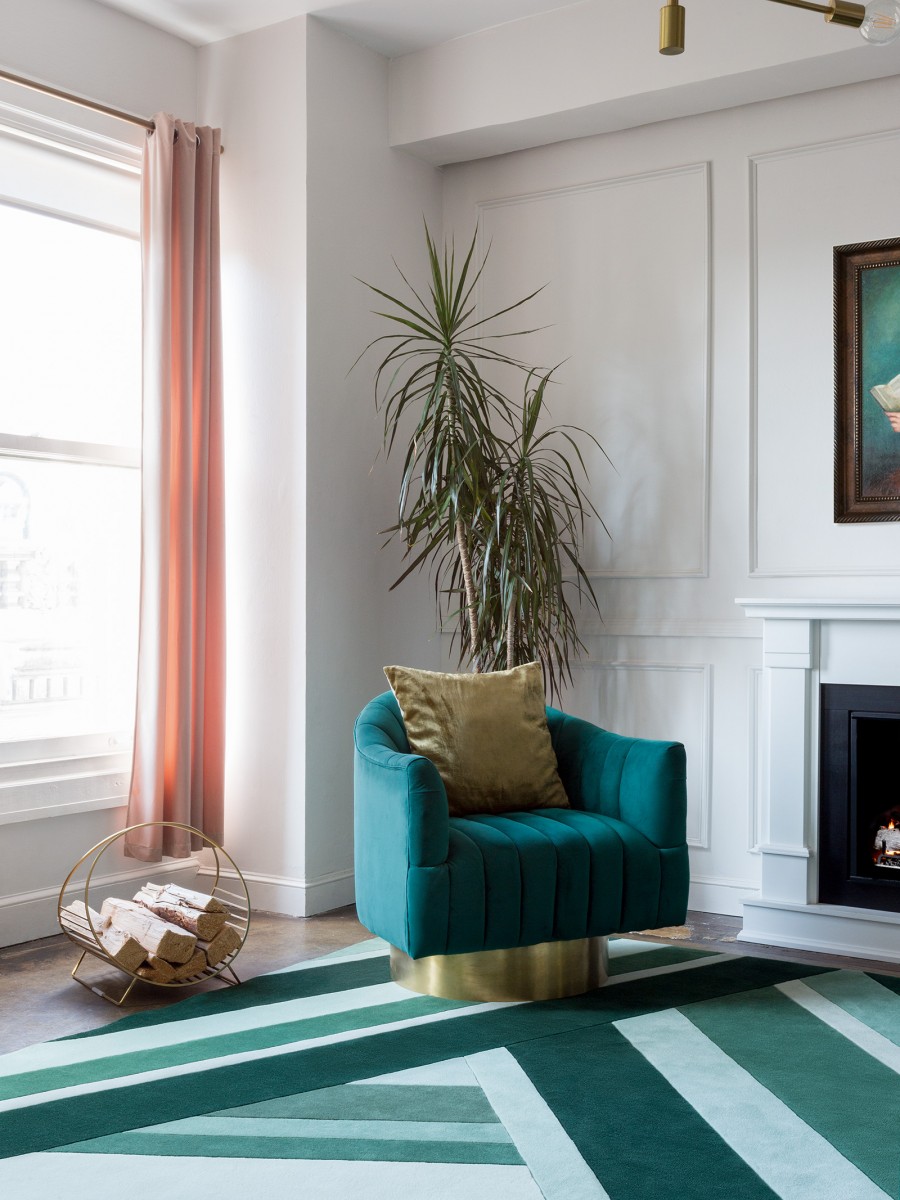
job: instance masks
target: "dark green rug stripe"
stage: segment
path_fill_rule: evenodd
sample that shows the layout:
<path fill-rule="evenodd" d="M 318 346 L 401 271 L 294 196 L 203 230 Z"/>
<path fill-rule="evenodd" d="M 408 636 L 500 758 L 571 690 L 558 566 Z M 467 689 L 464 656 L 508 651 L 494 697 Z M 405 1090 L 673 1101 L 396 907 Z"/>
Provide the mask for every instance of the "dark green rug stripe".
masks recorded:
<path fill-rule="evenodd" d="M 115 1023 L 57 1040 L 64 1041 L 96 1037 L 116 1031 L 148 1027 L 176 1020 L 192 1019 L 220 1013 L 237 1011 L 250 1007 L 390 982 L 390 968 L 388 955 L 316 968 L 259 976 L 236 987 L 222 987 L 186 998 L 176 1005 L 123 1017 Z"/>
<path fill-rule="evenodd" d="M 407 1030 L 372 1035 L 339 1044 L 286 1053 L 257 1062 L 242 1063 L 53 1101 L 0 1113 L 0 1158 L 43 1150 L 147 1125 L 148 1114 L 159 1113 L 172 1120 L 363 1079 L 515 1043 L 716 997 L 821 973 L 825 968 L 749 958 L 719 960 L 708 966 L 616 985 L 577 998 L 525 1005 L 439 1021 Z"/>
<path fill-rule="evenodd" d="M 868 972 L 870 977 L 896 994 L 900 996 L 900 976 L 887 976 Z"/>
<path fill-rule="evenodd" d="M 479 1087 L 427 1085 L 354 1084 L 338 1086 L 219 1111 L 208 1115 L 218 1117 L 278 1119 L 387 1120 L 402 1121 L 476 1123 L 498 1123 L 499 1119 Z"/>
<path fill-rule="evenodd" d="M 120 1134 L 59 1149 L 74 1153 L 183 1156 L 202 1158 L 317 1159 L 345 1161 L 381 1161 L 521 1165 L 522 1160 L 514 1146 L 508 1143 L 441 1142 L 370 1139 L 249 1137 L 195 1136 L 133 1132 Z M 142 1178 L 149 1184 L 152 1180 L 153 1168 L 151 1162 Z"/>
<path fill-rule="evenodd" d="M 0 1100 L 22 1097 L 43 1091 L 125 1076 L 242 1052 L 263 1049 L 292 1042 L 405 1020 L 468 1006 L 466 1002 L 410 995 L 410 999 L 212 1036 L 183 1042 L 173 1045 L 99 1058 L 65 1066 L 47 1068 L 0 1079 Z"/>
<path fill-rule="evenodd" d="M 888 1194 L 893 1194 L 897 1178 L 896 1151 L 886 1154 L 886 1145 L 894 1145 L 890 1134 L 885 1142 L 879 1131 L 895 1130 L 900 1120 L 900 1081 L 894 1072 L 774 988 L 743 995 L 737 1003 L 734 997 L 706 1002 L 682 1011 L 700 1030 Z"/>
<path fill-rule="evenodd" d="M 606 1026 L 514 1046 L 512 1052 L 613 1200 L 658 1200 L 662 1197 L 675 1197 L 679 1200 L 777 1200 L 777 1196 L 616 1029 Z"/>
<path fill-rule="evenodd" d="M 715 956 L 716 952 L 676 947 L 668 947 L 658 946 L 646 951 L 620 956 L 611 957 L 609 961 L 609 972 L 610 976 L 674 965 Z"/>

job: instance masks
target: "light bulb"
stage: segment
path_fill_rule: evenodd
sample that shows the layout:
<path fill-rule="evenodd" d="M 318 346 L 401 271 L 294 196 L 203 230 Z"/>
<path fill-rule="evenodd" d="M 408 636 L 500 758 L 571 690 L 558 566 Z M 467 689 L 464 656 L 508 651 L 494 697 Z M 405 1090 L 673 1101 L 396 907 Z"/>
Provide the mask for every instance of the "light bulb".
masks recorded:
<path fill-rule="evenodd" d="M 866 7 L 865 16 L 859 30 L 865 39 L 873 44 L 888 45 L 900 37 L 900 0 L 872 0 Z"/>

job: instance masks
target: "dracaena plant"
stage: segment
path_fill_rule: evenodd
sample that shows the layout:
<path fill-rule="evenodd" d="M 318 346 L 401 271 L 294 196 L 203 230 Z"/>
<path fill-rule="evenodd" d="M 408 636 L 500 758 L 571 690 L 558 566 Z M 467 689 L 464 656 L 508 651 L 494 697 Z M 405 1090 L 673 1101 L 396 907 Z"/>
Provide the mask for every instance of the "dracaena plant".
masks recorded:
<path fill-rule="evenodd" d="M 441 622 L 455 620 L 460 665 L 470 664 L 474 670 L 494 670 L 540 659 L 551 700 L 571 678 L 571 660 L 583 650 L 570 597 L 598 609 L 597 599 L 579 556 L 587 517 L 600 517 L 583 488 L 586 473 L 577 437 L 595 438 L 574 426 L 544 427 L 545 401 L 553 371 L 537 372 L 505 348 L 510 340 L 535 331 L 498 329 L 498 321 L 528 303 L 537 291 L 485 316 L 478 315 L 475 296 L 488 256 L 476 258 L 477 230 L 460 261 L 451 243 L 440 250 L 425 226 L 429 270 L 427 294 L 421 294 L 398 267 L 405 291 L 400 297 L 366 284 L 387 306 L 376 314 L 389 323 L 389 331 L 373 340 L 359 357 L 376 348 L 382 354 L 374 371 L 376 404 L 384 418 L 384 449 L 389 456 L 399 437 L 404 444 L 396 521 L 385 533 L 402 539 L 406 563 L 393 588 L 418 569 L 430 568 Z M 522 401 L 512 402 L 496 381 L 520 374 Z"/>

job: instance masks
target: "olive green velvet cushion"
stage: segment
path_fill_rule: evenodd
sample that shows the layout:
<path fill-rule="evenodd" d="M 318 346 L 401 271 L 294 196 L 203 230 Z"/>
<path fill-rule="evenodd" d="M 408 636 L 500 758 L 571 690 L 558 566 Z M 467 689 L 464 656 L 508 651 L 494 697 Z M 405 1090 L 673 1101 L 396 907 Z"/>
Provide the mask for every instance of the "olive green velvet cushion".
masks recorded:
<path fill-rule="evenodd" d="M 569 803 L 561 781 L 547 723 L 541 666 L 537 662 L 508 670 L 481 674 L 448 674 L 395 666 L 383 668 L 402 712 L 411 751 L 433 761 L 446 787 L 451 817 L 474 813 L 500 813 L 538 808 L 569 808 Z"/>

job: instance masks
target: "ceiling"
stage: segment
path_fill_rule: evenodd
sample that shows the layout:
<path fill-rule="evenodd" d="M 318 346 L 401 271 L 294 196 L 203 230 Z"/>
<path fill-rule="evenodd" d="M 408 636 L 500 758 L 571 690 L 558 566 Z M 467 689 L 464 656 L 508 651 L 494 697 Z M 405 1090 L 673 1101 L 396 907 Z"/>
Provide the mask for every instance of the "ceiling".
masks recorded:
<path fill-rule="evenodd" d="M 493 26 L 572 5 L 573 0 L 99 0 L 105 4 L 179 36 L 199 46 L 305 14 L 316 14 L 356 39 L 391 57 L 411 52 Z M 592 4 L 599 0 L 580 0 Z"/>

